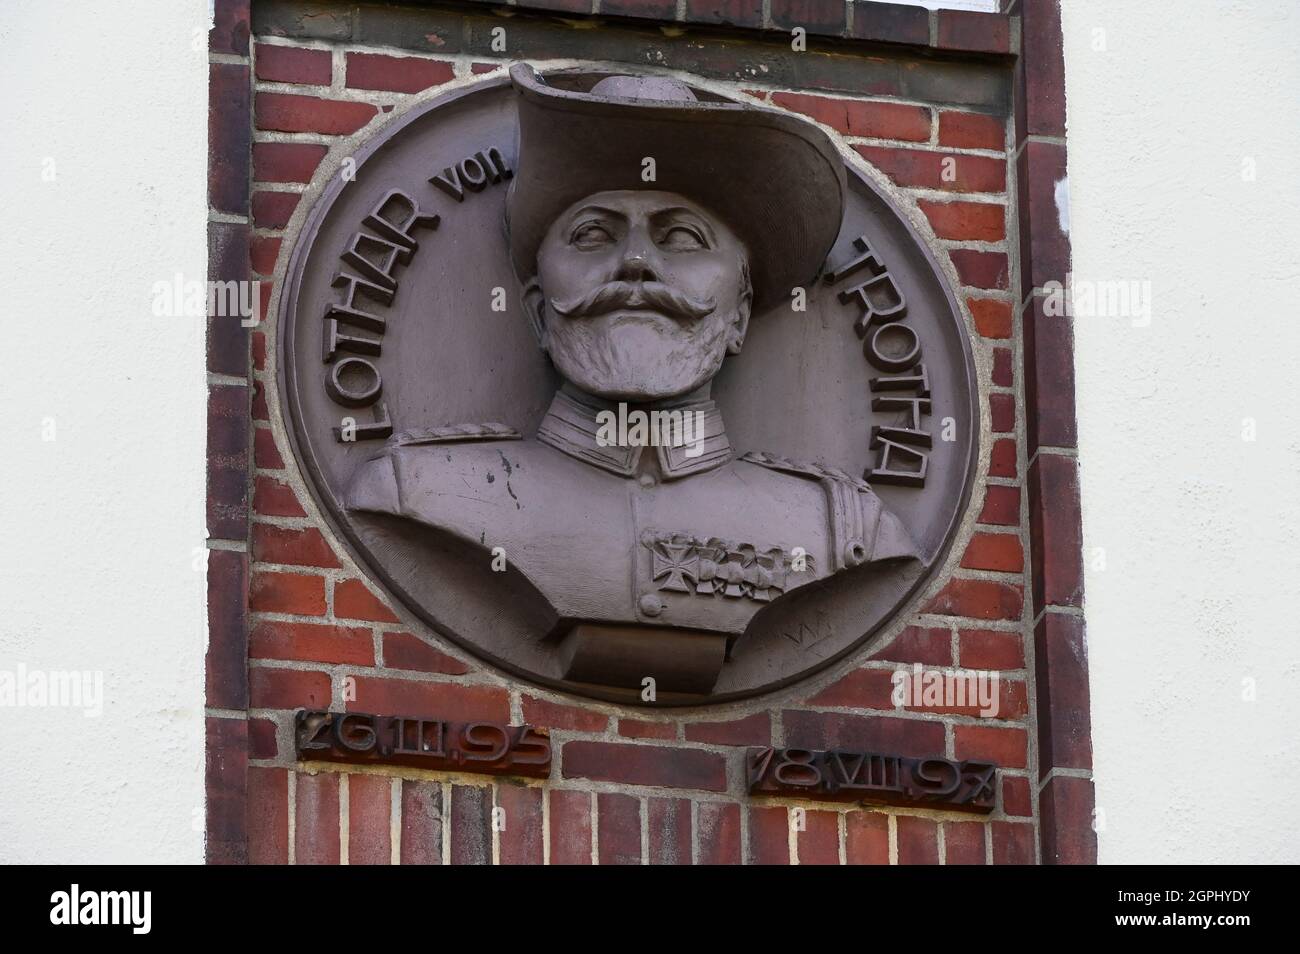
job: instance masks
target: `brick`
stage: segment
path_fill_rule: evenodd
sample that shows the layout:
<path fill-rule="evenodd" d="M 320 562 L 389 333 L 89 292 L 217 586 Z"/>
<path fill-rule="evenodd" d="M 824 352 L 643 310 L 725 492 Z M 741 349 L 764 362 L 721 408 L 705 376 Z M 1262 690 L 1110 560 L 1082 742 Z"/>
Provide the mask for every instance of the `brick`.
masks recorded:
<path fill-rule="evenodd" d="M 944 822 L 945 865 L 982 865 L 986 863 L 985 842 L 985 824 L 978 822 Z"/>
<path fill-rule="evenodd" d="M 1061 211 L 1058 206 L 1058 186 L 1067 179 L 1067 160 L 1065 146 L 1058 144 L 1031 141 L 1025 145 L 1017 160 L 1017 180 L 1021 266 L 1020 300 L 1027 298 L 1034 288 L 1042 288 L 1050 282 L 1064 283 L 1070 272 L 1070 244 L 1068 234 L 1064 231 Z"/>
<path fill-rule="evenodd" d="M 845 815 L 846 830 L 845 835 L 845 847 L 846 863 L 852 865 L 886 865 L 890 864 L 889 853 L 889 833 L 888 816 L 880 813 L 860 811 L 851 811 Z"/>
<path fill-rule="evenodd" d="M 385 632 L 383 636 L 383 657 L 385 666 L 392 669 L 456 675 L 466 674 L 470 669 L 465 663 L 441 652 L 410 633 L 400 632 Z"/>
<path fill-rule="evenodd" d="M 541 865 L 543 861 L 543 820 L 542 801 L 543 793 L 541 788 L 503 783 L 497 786 L 496 801 L 498 807 L 504 810 L 504 827 L 499 833 L 499 863 L 505 865 Z"/>
<path fill-rule="evenodd" d="M 258 36 L 273 36 L 312 40 L 347 40 L 352 38 L 353 9 L 347 7 L 331 9 L 329 5 L 317 3 L 306 8 L 293 4 L 257 2 L 252 12 L 252 32 Z"/>
<path fill-rule="evenodd" d="M 350 135 L 365 126 L 379 112 L 376 107 L 366 103 L 337 101 L 295 94 L 261 92 L 256 94 L 253 107 L 257 129 L 286 132 L 309 132 L 330 135 Z"/>
<path fill-rule="evenodd" d="M 1080 494 L 1077 458 L 1045 453 L 1037 456 L 1029 467 L 1028 480 L 1031 563 L 1033 571 L 1033 592 L 1035 616 L 1046 606 L 1079 608 L 1083 603 L 1083 567 Z"/>
<path fill-rule="evenodd" d="M 952 579 L 936 597 L 925 607 L 924 612 L 939 615 L 957 616 L 988 620 L 1002 619 L 1009 620 L 1019 620 L 1023 610 L 1023 592 L 1020 587 L 994 581 L 967 579 Z"/>
<path fill-rule="evenodd" d="M 295 863 L 301 865 L 336 865 L 340 863 L 340 820 L 338 775 L 331 773 L 310 774 L 298 773 L 296 777 L 295 821 Z"/>
<path fill-rule="evenodd" d="M 762 26 L 763 22 L 762 0 L 686 0 L 685 9 L 685 21 L 694 23 L 721 24 L 743 27 L 757 28 Z"/>
<path fill-rule="evenodd" d="M 303 143 L 258 142 L 253 144 L 253 174 L 255 180 L 269 182 L 309 183 L 321 161 L 327 153 L 327 147 L 321 144 Z"/>
<path fill-rule="evenodd" d="M 1039 808 L 1042 864 L 1097 864 L 1097 841 L 1093 821 L 1095 798 L 1092 780 L 1080 778 L 1057 776 L 1048 781 L 1039 794 Z"/>
<path fill-rule="evenodd" d="M 215 282 L 245 282 L 249 279 L 250 255 L 250 227 L 244 223 L 208 222 L 208 278 Z M 241 316 L 214 314 L 206 319 L 207 370 L 246 379 L 249 371 L 249 330 L 243 326 Z M 247 422 L 241 415 L 237 436 L 242 446 L 247 446 Z M 241 393 L 237 401 L 246 417 L 247 394 Z M 242 497 L 245 482 L 241 472 L 238 490 Z"/>
<path fill-rule="evenodd" d="M 1027 764 L 1027 732 L 1019 728 L 963 724 L 954 727 L 954 758 L 961 760 L 972 759 L 993 762 L 1004 768 L 1024 768 Z"/>
<path fill-rule="evenodd" d="M 210 718 L 205 719 L 206 857 L 208 864 L 242 864 L 247 862 L 246 776 L 248 756 L 248 722 L 242 719 Z"/>
<path fill-rule="evenodd" d="M 333 598 L 335 616 L 342 618 L 367 620 L 381 622 L 400 622 L 399 618 L 359 580 L 345 580 L 334 583 Z"/>
<path fill-rule="evenodd" d="M 705 751 L 654 745 L 637 745 L 590 741 L 570 741 L 563 746 L 563 773 L 565 778 L 583 778 L 627 784 L 721 792 L 726 790 L 726 764 L 722 756 Z"/>
<path fill-rule="evenodd" d="M 991 378 L 993 385 L 1001 387 L 1012 387 L 1014 383 L 1014 373 L 1012 363 L 1012 351 L 1008 348 L 994 348 L 993 353 L 994 363 Z"/>
<path fill-rule="evenodd" d="M 491 787 L 452 785 L 450 792 L 450 862 L 454 865 L 474 864 L 479 865 L 490 864 L 492 859 L 491 805 Z"/>
<path fill-rule="evenodd" d="M 254 501 L 254 511 L 262 516 L 305 517 L 306 513 L 297 499 L 297 495 L 291 487 L 273 478 L 259 475 L 255 478 Z"/>
<path fill-rule="evenodd" d="M 931 132 L 931 113 L 927 107 L 900 104 L 841 99 L 797 93 L 777 92 L 771 95 L 771 102 L 780 107 L 804 114 L 846 135 L 873 138 L 920 142 L 928 142 Z"/>
<path fill-rule="evenodd" d="M 402 865 L 426 865 L 442 863 L 442 786 L 440 782 L 406 779 L 402 781 L 400 859 Z"/>
<path fill-rule="evenodd" d="M 847 23 L 847 6 L 844 0 L 770 0 L 770 15 L 772 24 L 775 28 L 788 31 L 796 27 L 803 27 L 809 34 L 828 35 L 840 35 L 845 31 Z M 609 1 L 603 0 L 602 10 Z"/>
<path fill-rule="evenodd" d="M 994 440 L 990 453 L 989 476 L 1015 479 L 1019 475 L 1017 450 L 1015 440 L 1010 438 L 999 438 Z"/>
<path fill-rule="evenodd" d="M 786 807 L 751 806 L 748 810 L 749 844 L 749 860 L 752 865 L 786 865 L 790 863 L 789 846 L 789 817 Z"/>
<path fill-rule="evenodd" d="M 1034 828 L 1032 824 L 995 821 L 990 824 L 990 833 L 993 863 L 999 865 L 1031 865 L 1035 863 Z"/>
<path fill-rule="evenodd" d="M 804 829 L 796 832 L 796 845 L 798 864 L 803 865 L 839 865 L 839 813 L 827 811 L 806 810 L 803 817 Z"/>
<path fill-rule="evenodd" d="M 364 4 L 358 8 L 342 9 L 345 17 L 351 12 L 355 20 L 354 41 L 360 45 L 370 47 L 393 47 L 421 52 L 442 54 L 455 53 L 461 50 L 461 32 L 465 22 L 494 25 L 501 22 L 495 16 L 466 17 L 459 11 L 440 12 L 427 6 L 423 9 L 402 8 L 395 5 Z M 526 29 L 516 19 L 509 30 L 511 51 L 518 56 L 520 33 Z"/>
<path fill-rule="evenodd" d="M 348 776 L 349 865 L 386 865 L 391 863 L 391 820 L 392 778 L 380 775 L 353 774 Z"/>
<path fill-rule="evenodd" d="M 591 819 L 591 795 L 587 792 L 553 789 L 548 791 L 549 807 L 550 859 L 551 865 L 591 865 L 592 838 Z"/>
<path fill-rule="evenodd" d="M 213 63 L 209 65 L 208 156 L 208 202 L 213 209 L 236 215 L 246 215 L 249 207 L 249 156 L 251 137 L 248 118 L 250 90 L 249 71 L 245 64 Z"/>
<path fill-rule="evenodd" d="M 268 405 L 265 396 L 265 387 L 263 381 L 255 379 L 253 383 L 253 391 L 251 403 L 251 416 L 254 421 L 269 421 L 270 417 Z"/>
<path fill-rule="evenodd" d="M 504 64 L 484 63 L 473 63 L 471 66 L 471 71 L 473 75 L 483 75 L 503 68 Z M 579 0 L 568 0 L 576 7 L 580 6 L 586 9 L 590 6 L 585 4 Z M 563 2 L 563 0 L 556 0 L 556 2 Z"/>
<path fill-rule="evenodd" d="M 748 746 L 768 745 L 771 741 L 771 727 L 769 715 L 763 711 L 741 719 L 724 722 L 688 722 L 685 727 L 685 738 L 690 741 L 721 745 Z"/>
<path fill-rule="evenodd" d="M 692 863 L 692 840 L 691 803 L 689 799 L 649 798 L 646 803 L 647 823 L 647 854 L 649 865 L 688 865 Z"/>
<path fill-rule="evenodd" d="M 256 371 L 261 371 L 265 370 L 265 335 L 260 331 L 254 331 L 250 336 L 250 349 L 253 366 Z M 278 246 L 279 240 L 274 239 Z"/>
<path fill-rule="evenodd" d="M 1029 780 L 1023 777 L 1003 775 L 1001 783 L 1002 792 L 1001 805 L 1002 812 L 1009 816 L 1028 817 L 1032 816 L 1032 797 Z"/>
<path fill-rule="evenodd" d="M 862 752 L 878 751 L 916 757 L 943 754 L 945 746 L 944 726 L 939 722 L 895 717 L 823 713 L 785 710 L 782 717 L 786 746 L 819 750 L 834 749 Z"/>
<path fill-rule="evenodd" d="M 591 0 L 524 0 L 518 5 L 532 9 L 536 9 L 560 12 L 587 14 L 591 12 L 592 4 Z"/>
<path fill-rule="evenodd" d="M 248 422 L 249 418 L 247 389 L 241 386 L 210 386 L 207 410 L 207 464 L 208 492 L 206 502 L 207 524 L 210 535 L 216 538 L 243 540 L 247 534 Z"/>
<path fill-rule="evenodd" d="M 270 275 L 274 272 L 275 266 L 280 251 L 282 239 L 276 237 L 253 235 L 250 240 L 249 251 L 251 268 L 254 274 Z"/>
<path fill-rule="evenodd" d="M 941 239 L 998 242 L 1006 237 L 1006 206 L 999 203 L 919 200 L 918 205 L 928 218 L 937 237 Z"/>
<path fill-rule="evenodd" d="M 1013 670 L 1025 668 L 1025 661 L 1021 633 L 978 629 L 963 629 L 958 632 L 960 665 L 965 668 L 984 670 Z"/>
<path fill-rule="evenodd" d="M 1007 256 L 1000 252 L 993 252 L 970 249 L 950 249 L 949 254 L 952 261 L 957 270 L 959 279 L 965 286 L 989 290 L 1001 290 L 1009 287 L 1009 265 Z"/>
<path fill-rule="evenodd" d="M 255 624 L 251 632 L 249 655 L 253 658 L 312 661 L 326 663 L 374 666 L 373 637 L 369 629 L 310 623 L 297 623 L 263 620 Z"/>
<path fill-rule="evenodd" d="M 938 15 L 937 46 L 944 49 L 995 54 L 1005 54 L 1010 52 L 1010 18 L 1004 14 L 948 10 L 939 10 Z"/>
<path fill-rule="evenodd" d="M 618 734 L 626 738 L 672 740 L 677 738 L 677 725 L 673 723 L 666 723 L 627 719 L 619 719 Z"/>
<path fill-rule="evenodd" d="M 675 0 L 601 0 L 600 11 L 602 15 L 635 18 L 643 18 L 670 21 L 674 20 L 676 8 Z"/>
<path fill-rule="evenodd" d="M 965 568 L 1014 573 L 1022 573 L 1024 566 L 1023 549 L 1018 535 L 1009 533 L 976 533 L 968 545 L 961 561 L 961 566 Z"/>
<path fill-rule="evenodd" d="M 235 551 L 209 550 L 208 555 L 207 584 L 208 642 L 205 668 L 207 705 L 214 708 L 243 709 L 248 705 L 247 654 L 248 625 L 246 609 L 249 589 L 248 554 Z"/>
<path fill-rule="evenodd" d="M 989 396 L 991 426 L 994 433 L 1009 433 L 1014 431 L 1016 410 L 1014 395 L 1002 393 L 996 393 Z"/>
<path fill-rule="evenodd" d="M 904 663 L 920 663 L 928 665 L 945 666 L 952 664 L 951 631 L 946 628 L 932 628 L 909 626 L 900 632 L 898 636 L 888 645 L 873 654 L 870 659 L 874 661 L 888 661 Z"/>
<path fill-rule="evenodd" d="M 583 732 L 603 732 L 607 727 L 608 717 L 602 713 L 577 707 L 564 705 L 524 695 L 521 698 L 524 722 L 534 725 Z"/>
<path fill-rule="evenodd" d="M 630 795 L 611 793 L 600 793 L 597 797 L 598 839 L 598 859 L 600 865 L 639 865 L 641 861 L 640 800 Z"/>
<path fill-rule="evenodd" d="M 269 719 L 249 718 L 248 723 L 248 753 L 250 758 L 257 759 L 274 759 L 278 754 L 277 723 Z"/>
<path fill-rule="evenodd" d="M 1089 682 L 1084 622 L 1080 617 L 1045 612 L 1034 629 L 1040 778 L 1055 768 L 1089 769 L 1092 765 Z"/>
<path fill-rule="evenodd" d="M 824 44 L 814 43 L 812 52 L 799 53 L 792 57 L 775 50 L 762 60 L 759 74 L 755 73 L 755 62 L 750 54 L 737 53 L 732 61 L 723 60 L 731 69 L 726 72 L 737 82 L 751 83 L 761 74 L 766 84 L 793 89 L 814 90 L 834 94 L 877 97 L 903 97 L 905 85 L 913 86 L 912 92 L 922 95 L 907 95 L 907 99 L 920 102 L 929 101 L 923 91 L 932 87 L 937 76 L 925 69 L 925 76 L 903 76 L 899 62 L 890 58 L 844 57 L 826 52 Z M 974 94 L 979 98 L 988 90 L 982 90 Z"/>
<path fill-rule="evenodd" d="M 897 830 L 898 865 L 937 865 L 939 861 L 938 838 L 938 824 L 928 819 L 903 815 L 896 818 Z"/>
<path fill-rule="evenodd" d="M 1000 117 L 985 114 L 943 110 L 939 114 L 938 141 L 941 146 L 957 148 L 983 149 L 1003 151 L 1006 145 L 1005 121 Z"/>
<path fill-rule="evenodd" d="M 213 7 L 213 25 L 209 32 L 209 51 L 215 53 L 224 53 L 242 56 L 247 55 L 250 35 L 250 21 L 249 0 L 215 0 Z"/>
<path fill-rule="evenodd" d="M 1017 105 L 1017 145 L 1029 135 L 1066 136 L 1066 119 L 1062 38 L 1058 0 L 1023 0 L 1018 10 L 1021 21 L 1021 61 L 1033 64 L 1032 70 L 1026 73 L 1022 68 L 1017 71 L 1017 79 L 1023 86 L 1022 92 L 1014 97 Z"/>
<path fill-rule="evenodd" d="M 857 669 L 849 673 L 807 700 L 808 706 L 843 707 L 889 710 L 894 708 L 891 697 L 893 690 L 892 669 Z"/>
<path fill-rule="evenodd" d="M 977 298 L 967 298 L 967 304 L 971 310 L 977 332 L 984 338 L 1003 339 L 1010 338 L 1012 333 L 1012 303 L 997 299 Z"/>
<path fill-rule="evenodd" d="M 348 711 L 442 719 L 455 722 L 485 721 L 506 724 L 510 722 L 508 693 L 504 688 L 496 686 L 468 685 L 449 682 L 431 682 L 358 675 L 355 679 L 355 699 L 347 703 Z"/>
<path fill-rule="evenodd" d="M 255 74 L 259 80 L 295 84 L 330 86 L 332 78 L 332 51 L 257 43 L 256 48 Z"/>
<path fill-rule="evenodd" d="M 699 802 L 697 808 L 699 863 L 703 865 L 739 865 L 742 860 L 740 820 L 740 806 L 734 803 L 714 802 Z"/>
<path fill-rule="evenodd" d="M 1023 310 L 1026 420 L 1028 454 L 1032 456 L 1040 446 L 1072 448 L 1077 446 L 1077 429 L 1075 409 L 1075 385 L 1072 318 L 1064 315 L 1057 316 L 1044 314 L 1043 298 L 1035 297 Z"/>
<path fill-rule="evenodd" d="M 268 229 L 283 229 L 288 225 L 301 198 L 297 193 L 289 192 L 257 191 L 252 198 L 252 215 L 254 224 L 259 228 Z"/>
<path fill-rule="evenodd" d="M 341 566 L 331 547 L 319 530 L 312 528 L 300 529 L 288 528 L 262 523 L 254 523 L 252 529 L 253 557 L 259 562 L 313 567 L 336 568 Z"/>
<path fill-rule="evenodd" d="M 986 489 L 985 501 L 978 521 L 983 524 L 1006 526 L 1020 526 L 1020 488 L 1001 485 L 989 485 Z"/>
<path fill-rule="evenodd" d="M 451 63 L 412 57 L 398 57 L 372 53 L 348 52 L 346 56 L 346 87 L 409 93 L 414 93 L 448 82 L 455 77 Z"/>
<path fill-rule="evenodd" d="M 853 38 L 926 46 L 929 41 L 929 15 L 926 9 L 901 4 L 872 2 L 855 6 L 850 34 Z"/>
<path fill-rule="evenodd" d="M 248 859 L 250 864 L 263 865 L 284 865 L 288 863 L 288 771 L 280 768 L 249 767 L 247 771 Z"/>
<path fill-rule="evenodd" d="M 1006 174 L 1005 161 L 999 158 L 869 145 L 854 145 L 853 148 L 900 186 L 964 193 L 1000 193 L 1006 190 Z"/>
<path fill-rule="evenodd" d="M 260 571 L 253 575 L 250 591 L 250 608 L 257 612 L 268 612 L 310 616 L 322 616 L 325 612 L 324 578 L 317 575 Z"/>
<path fill-rule="evenodd" d="M 250 670 L 250 706 L 255 709 L 294 709 L 298 708 L 327 709 L 331 702 L 331 677 L 323 672 L 255 667 Z"/>

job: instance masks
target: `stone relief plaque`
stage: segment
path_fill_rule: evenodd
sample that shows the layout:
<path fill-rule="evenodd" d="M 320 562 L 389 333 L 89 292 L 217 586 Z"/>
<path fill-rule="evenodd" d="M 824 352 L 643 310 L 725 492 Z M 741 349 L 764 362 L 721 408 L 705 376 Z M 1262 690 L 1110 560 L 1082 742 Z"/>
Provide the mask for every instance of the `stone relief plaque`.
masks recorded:
<path fill-rule="evenodd" d="M 735 698 L 782 686 L 824 667 L 890 624 L 942 562 L 968 496 L 979 428 L 973 365 L 962 315 L 934 259 L 901 212 L 819 127 L 791 114 L 733 100 L 677 77 L 578 68 L 540 74 L 518 63 L 507 78 L 490 79 L 417 105 L 382 129 L 356 153 L 353 176 L 333 175 L 319 186 L 298 234 L 278 311 L 278 380 L 293 449 L 325 513 L 375 578 L 427 625 L 498 667 L 535 682 L 605 699 L 673 705 Z"/>

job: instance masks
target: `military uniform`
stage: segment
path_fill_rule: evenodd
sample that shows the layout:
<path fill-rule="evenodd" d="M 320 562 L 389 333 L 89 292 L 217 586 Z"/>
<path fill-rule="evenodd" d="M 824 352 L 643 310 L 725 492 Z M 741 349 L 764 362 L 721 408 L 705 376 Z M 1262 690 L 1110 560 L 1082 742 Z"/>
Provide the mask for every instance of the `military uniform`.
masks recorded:
<path fill-rule="evenodd" d="M 760 608 L 796 588 L 879 561 L 916 557 L 915 545 L 897 518 L 886 510 L 866 483 L 834 469 L 758 453 L 735 456 L 713 401 L 681 408 L 704 415 L 703 447 L 695 457 L 684 444 L 650 447 L 600 446 L 596 408 L 562 390 L 557 394 L 534 440 L 526 440 L 499 424 L 405 432 L 390 441 L 383 454 L 360 467 L 346 496 L 349 509 L 403 517 L 442 531 L 464 547 L 465 558 L 490 561 L 495 547 L 503 547 L 505 559 L 531 582 L 564 620 L 740 635 Z"/>

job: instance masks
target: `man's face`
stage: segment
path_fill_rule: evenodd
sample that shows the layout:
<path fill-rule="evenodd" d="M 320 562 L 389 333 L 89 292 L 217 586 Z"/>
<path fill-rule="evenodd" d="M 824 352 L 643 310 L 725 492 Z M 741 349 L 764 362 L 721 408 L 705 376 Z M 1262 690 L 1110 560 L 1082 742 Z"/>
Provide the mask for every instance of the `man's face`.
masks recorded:
<path fill-rule="evenodd" d="M 676 397 L 695 390 L 715 376 L 727 352 L 738 352 L 747 327 L 751 300 L 744 246 L 721 221 L 680 195 L 650 191 L 613 191 L 594 194 L 570 207 L 553 222 L 538 252 L 543 344 L 562 376 L 585 391 L 611 400 L 648 401 Z"/>

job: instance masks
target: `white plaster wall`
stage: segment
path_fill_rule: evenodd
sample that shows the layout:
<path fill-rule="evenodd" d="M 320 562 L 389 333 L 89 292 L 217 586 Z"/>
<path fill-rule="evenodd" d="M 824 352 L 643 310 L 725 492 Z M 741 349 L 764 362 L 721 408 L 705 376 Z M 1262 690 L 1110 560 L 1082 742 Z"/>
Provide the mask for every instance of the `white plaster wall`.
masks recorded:
<path fill-rule="evenodd" d="M 0 862 L 202 861 L 203 751 L 205 365 L 202 319 L 152 315 L 151 285 L 181 272 L 188 280 L 206 277 L 206 0 L 137 0 L 62 2 L 7 0 L 0 7 L 0 178 L 3 370 L 0 392 L 0 673 L 28 669 L 102 671 L 104 706 L 97 718 L 72 709 L 0 706 Z"/>
<path fill-rule="evenodd" d="M 1296 714 L 1300 696 L 1300 640 L 1294 608 L 1300 589 L 1300 223 L 1300 5 L 1291 0 L 1181 0 L 1178 4 L 1104 0 L 1063 0 L 1068 105 L 1069 213 L 1076 279 L 1150 281 L 1151 320 L 1075 316 L 1092 711 L 1101 862 L 1295 862 L 1300 860 Z"/>

